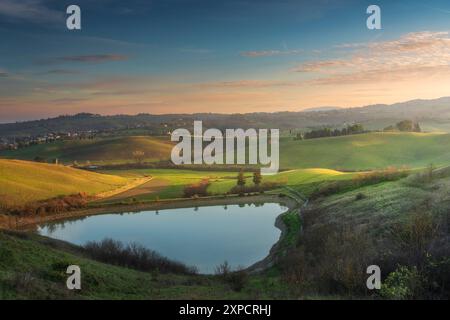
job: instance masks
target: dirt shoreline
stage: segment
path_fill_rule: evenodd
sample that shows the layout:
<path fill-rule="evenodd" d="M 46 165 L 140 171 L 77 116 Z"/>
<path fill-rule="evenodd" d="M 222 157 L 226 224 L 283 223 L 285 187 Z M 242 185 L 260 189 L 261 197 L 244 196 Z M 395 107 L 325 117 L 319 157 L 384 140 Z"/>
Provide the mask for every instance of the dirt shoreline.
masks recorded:
<path fill-rule="evenodd" d="M 22 229 L 28 226 L 73 218 L 82 217 L 105 214 L 118 213 L 137 212 L 147 210 L 155 210 L 172 209 L 188 207 L 200 207 L 218 205 L 226 205 L 270 202 L 285 203 L 288 208 L 291 204 L 292 200 L 288 198 L 281 198 L 276 195 L 258 195 L 254 196 L 247 196 L 243 197 L 235 196 L 226 196 L 210 197 L 195 199 L 176 199 L 155 201 L 148 203 L 120 205 L 112 205 L 100 206 L 65 212 L 57 214 L 26 216 L 12 216 L 0 215 L 0 228 L 7 229 Z"/>

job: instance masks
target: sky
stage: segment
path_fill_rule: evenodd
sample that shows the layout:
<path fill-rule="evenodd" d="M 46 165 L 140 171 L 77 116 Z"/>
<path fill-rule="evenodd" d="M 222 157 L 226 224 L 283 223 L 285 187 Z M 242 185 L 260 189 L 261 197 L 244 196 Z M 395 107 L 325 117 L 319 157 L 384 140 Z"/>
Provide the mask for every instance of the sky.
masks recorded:
<path fill-rule="evenodd" d="M 96 0 L 0 0 L 0 122 L 11 122 L 87 112 L 107 115 L 149 113 L 153 114 L 210 112 L 231 113 L 294 111 L 323 106 L 352 107 L 381 103 L 392 103 L 416 99 L 431 99 L 450 95 L 450 2 L 446 0 L 421 1 L 413 0 L 366 1 L 362 0 L 226 0 Z M 66 7 L 76 3 L 81 9 L 81 30 L 68 30 L 66 26 Z M 368 6 L 373 4 L 381 8 L 382 30 L 369 30 L 366 25 Z"/>

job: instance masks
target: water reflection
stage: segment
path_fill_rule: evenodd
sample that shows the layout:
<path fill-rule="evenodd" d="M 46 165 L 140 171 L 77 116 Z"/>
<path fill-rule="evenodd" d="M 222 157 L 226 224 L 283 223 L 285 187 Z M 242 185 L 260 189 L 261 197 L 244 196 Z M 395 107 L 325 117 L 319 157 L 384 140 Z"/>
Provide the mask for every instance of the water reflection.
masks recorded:
<path fill-rule="evenodd" d="M 110 214 L 80 218 L 51 223 L 38 226 L 38 230 L 40 234 L 82 245 L 89 241 L 99 241 L 105 238 L 111 238 L 126 243 L 137 242 L 169 258 L 183 262 L 189 265 L 195 265 L 203 273 L 213 273 L 216 266 L 226 260 L 233 266 L 248 266 L 264 258 L 268 253 L 273 244 L 279 239 L 280 231 L 274 225 L 276 217 L 287 209 L 279 204 L 269 203 L 260 205 L 232 205 L 188 208 L 153 211 L 145 211 L 136 213 Z"/>

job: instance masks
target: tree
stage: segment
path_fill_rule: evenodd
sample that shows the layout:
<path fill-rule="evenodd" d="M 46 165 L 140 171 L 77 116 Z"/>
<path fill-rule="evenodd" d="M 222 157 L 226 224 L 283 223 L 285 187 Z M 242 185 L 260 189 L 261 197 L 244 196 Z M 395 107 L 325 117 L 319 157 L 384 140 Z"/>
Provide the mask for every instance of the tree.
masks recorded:
<path fill-rule="evenodd" d="M 141 164 L 143 162 L 145 154 L 145 152 L 138 150 L 135 151 L 134 150 L 132 154 L 134 159 L 135 159 L 136 163 Z"/>
<path fill-rule="evenodd" d="M 244 172 L 245 171 L 241 170 L 238 175 L 237 180 L 237 185 L 241 187 L 245 186 L 246 182 L 244 174 Z"/>
<path fill-rule="evenodd" d="M 259 186 L 261 184 L 262 178 L 261 171 L 259 170 L 255 172 L 254 171 L 253 178 L 253 183 L 257 186 Z"/>
<path fill-rule="evenodd" d="M 417 121 L 414 125 L 414 132 L 422 132 L 421 128 L 418 122 Z"/>
<path fill-rule="evenodd" d="M 414 126 L 413 121 L 409 120 L 404 120 L 402 121 L 397 123 L 396 126 L 399 131 L 406 132 L 412 132 L 414 128 Z"/>

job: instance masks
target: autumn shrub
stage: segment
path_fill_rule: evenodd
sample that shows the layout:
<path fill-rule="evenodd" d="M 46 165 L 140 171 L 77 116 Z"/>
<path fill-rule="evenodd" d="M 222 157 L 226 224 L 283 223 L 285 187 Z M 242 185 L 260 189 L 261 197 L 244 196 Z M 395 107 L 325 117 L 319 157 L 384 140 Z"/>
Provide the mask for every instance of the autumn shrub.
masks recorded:
<path fill-rule="evenodd" d="M 265 182 L 259 185 L 251 185 L 247 186 L 245 185 L 241 186 L 237 185 L 232 188 L 229 192 L 231 194 L 241 194 L 239 195 L 254 193 L 259 193 L 271 190 L 278 188 L 281 184 L 274 182 Z"/>
<path fill-rule="evenodd" d="M 209 179 L 203 179 L 198 183 L 186 186 L 183 191 L 183 194 L 185 198 L 191 198 L 195 196 L 200 197 L 208 196 L 208 194 L 207 190 L 210 184 Z"/>

